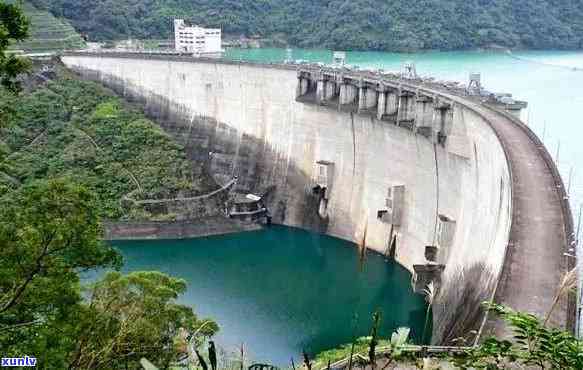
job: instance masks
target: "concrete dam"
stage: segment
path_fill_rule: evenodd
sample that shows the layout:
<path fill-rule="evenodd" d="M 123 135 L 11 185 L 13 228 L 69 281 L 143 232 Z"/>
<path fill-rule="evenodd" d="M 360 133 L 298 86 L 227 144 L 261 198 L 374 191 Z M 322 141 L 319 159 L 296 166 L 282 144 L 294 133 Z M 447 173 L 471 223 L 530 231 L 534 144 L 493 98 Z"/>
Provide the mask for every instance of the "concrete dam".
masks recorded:
<path fill-rule="evenodd" d="M 269 214 L 273 222 L 308 229 L 349 240 L 395 259 L 412 272 L 413 288 L 421 293 L 432 281 L 438 290 L 433 305 L 433 342 L 446 345 L 471 331 L 505 333 L 499 321 L 485 315 L 479 304 L 495 297 L 496 302 L 542 316 L 551 308 L 556 289 L 570 262 L 563 255 L 573 240 L 572 219 L 561 178 L 548 152 L 533 133 L 512 114 L 432 83 L 403 79 L 390 75 L 308 65 L 270 65 L 198 59 L 178 56 L 119 53 L 69 53 L 60 58 L 65 65 L 85 78 L 101 82 L 131 100 L 143 101 L 146 111 L 163 122 L 163 127 L 181 133 L 195 160 L 205 161 L 205 167 L 221 187 L 233 181 L 230 191 L 240 195 L 257 194 L 262 206 L 238 209 L 242 215 Z M 553 325 L 573 327 L 574 307 L 566 299 L 550 318 Z M 190 219 L 224 211 L 215 206 L 199 206 Z"/>

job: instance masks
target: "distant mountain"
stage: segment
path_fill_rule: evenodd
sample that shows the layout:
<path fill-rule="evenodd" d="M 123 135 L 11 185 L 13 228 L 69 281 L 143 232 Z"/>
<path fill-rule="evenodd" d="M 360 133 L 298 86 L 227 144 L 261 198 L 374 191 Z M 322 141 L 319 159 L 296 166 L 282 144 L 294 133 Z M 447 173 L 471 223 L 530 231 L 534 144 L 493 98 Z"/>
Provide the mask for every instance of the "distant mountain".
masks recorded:
<path fill-rule="evenodd" d="M 290 45 L 304 47 L 321 47 L 339 49 L 402 50 L 436 49 L 447 50 L 489 47 L 543 49 L 583 49 L 583 0 L 577 0 L 32 0 L 33 3 L 70 20 L 77 29 L 94 40 L 133 38 L 168 38 L 172 33 L 172 18 L 183 17 L 201 25 L 222 27 L 226 33 L 233 35 L 259 36 L 279 39 Z"/>

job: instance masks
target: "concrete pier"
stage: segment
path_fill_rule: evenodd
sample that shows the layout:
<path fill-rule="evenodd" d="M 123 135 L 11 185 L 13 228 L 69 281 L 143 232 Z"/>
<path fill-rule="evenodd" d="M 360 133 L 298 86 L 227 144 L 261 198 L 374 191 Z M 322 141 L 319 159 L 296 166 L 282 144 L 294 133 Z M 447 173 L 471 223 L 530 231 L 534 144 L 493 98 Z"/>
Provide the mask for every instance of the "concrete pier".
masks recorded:
<path fill-rule="evenodd" d="M 385 116 L 387 111 L 387 93 L 384 87 L 379 91 L 378 95 L 377 112 L 377 119 L 380 120 L 384 119 Z"/>
<path fill-rule="evenodd" d="M 399 100 L 397 120 L 397 124 L 400 126 L 404 126 L 410 129 L 413 129 L 415 119 L 416 107 L 416 97 L 415 92 L 410 91 L 406 90 L 401 90 L 399 94 Z"/>
<path fill-rule="evenodd" d="M 427 137 L 433 137 L 434 135 L 435 108 L 434 104 L 434 100 L 432 97 L 424 95 L 418 95 L 416 101 L 415 124 L 415 131 Z"/>
<path fill-rule="evenodd" d="M 325 92 L 326 81 L 322 79 L 319 79 L 317 82 L 317 88 L 316 92 L 317 100 L 320 104 L 321 103 L 325 101 L 325 96 L 326 90 Z"/>
<path fill-rule="evenodd" d="M 325 89 L 324 98 L 327 102 L 328 101 L 332 100 L 337 94 L 336 82 L 332 81 L 326 81 L 324 87 Z"/>
<path fill-rule="evenodd" d="M 357 97 L 359 97 L 359 89 L 354 85 L 347 83 L 342 83 L 340 86 L 340 91 L 339 102 L 340 106 L 353 104 L 357 101 Z"/>
<path fill-rule="evenodd" d="M 377 108 L 377 103 L 379 98 L 375 87 L 370 85 L 364 84 L 360 84 L 362 85 L 359 90 L 359 103 L 358 112 L 363 113 L 372 112 L 373 110 L 377 111 L 376 106 Z"/>
<path fill-rule="evenodd" d="M 394 117 L 394 121 L 396 122 L 396 117 L 399 107 L 399 94 L 397 89 L 390 89 L 387 93 L 386 100 L 386 104 L 385 115 L 390 117 Z"/>

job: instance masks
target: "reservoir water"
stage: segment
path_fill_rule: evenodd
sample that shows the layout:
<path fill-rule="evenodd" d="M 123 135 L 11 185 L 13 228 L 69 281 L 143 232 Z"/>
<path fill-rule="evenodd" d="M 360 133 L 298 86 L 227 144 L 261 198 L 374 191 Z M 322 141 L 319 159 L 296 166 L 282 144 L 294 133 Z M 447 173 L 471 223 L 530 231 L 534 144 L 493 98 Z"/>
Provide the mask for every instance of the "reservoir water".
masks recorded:
<path fill-rule="evenodd" d="M 192 306 L 198 315 L 215 319 L 221 327 L 217 340 L 228 352 L 235 352 L 242 342 L 253 360 L 288 366 L 292 355 L 297 361 L 302 350 L 314 353 L 350 342 L 354 336 L 367 336 L 371 329 L 371 313 L 379 309 L 383 316 L 381 334 L 385 339 L 399 326 L 410 327 L 415 340 L 422 336 L 425 316 L 425 303 L 422 296 L 414 294 L 411 289 L 411 274 L 400 265 L 386 261 L 381 255 L 369 253 L 363 265 L 354 244 L 339 239 L 281 226 L 274 226 L 260 231 L 205 238 L 185 240 L 113 242 L 125 257 L 124 271 L 157 270 L 185 279 L 188 283 L 188 291 L 179 301 Z"/>

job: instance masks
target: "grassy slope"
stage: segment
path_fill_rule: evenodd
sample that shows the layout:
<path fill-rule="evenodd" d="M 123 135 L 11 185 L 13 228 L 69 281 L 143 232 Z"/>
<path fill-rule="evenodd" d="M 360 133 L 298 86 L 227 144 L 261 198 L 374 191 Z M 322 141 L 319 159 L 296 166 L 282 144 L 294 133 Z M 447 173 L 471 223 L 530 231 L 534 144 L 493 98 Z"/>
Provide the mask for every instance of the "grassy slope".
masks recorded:
<path fill-rule="evenodd" d="M 15 45 L 11 48 L 17 50 L 22 50 L 28 53 L 37 53 L 83 48 L 85 47 L 85 43 L 82 38 L 66 20 L 58 19 L 48 12 L 37 9 L 29 3 L 25 2 L 23 7 L 25 14 L 31 22 L 30 33 L 29 39 L 24 42 Z"/>
<path fill-rule="evenodd" d="M 100 199 L 102 217 L 113 219 L 152 219 L 152 216 L 139 209 L 126 209 L 120 202 L 124 195 L 141 188 L 142 192 L 136 195 L 141 198 L 171 197 L 178 194 L 198 194 L 204 187 L 200 180 L 192 175 L 192 166 L 186 158 L 184 148 L 178 144 L 155 123 L 145 118 L 140 111 L 126 105 L 110 91 L 94 83 L 76 80 L 59 67 L 56 80 L 18 97 L 0 95 L 0 105 L 12 106 L 15 113 L 9 123 L 0 129 L 0 149 L 8 159 L 0 164 L 0 196 L 33 179 L 69 176 L 93 189 Z"/>

